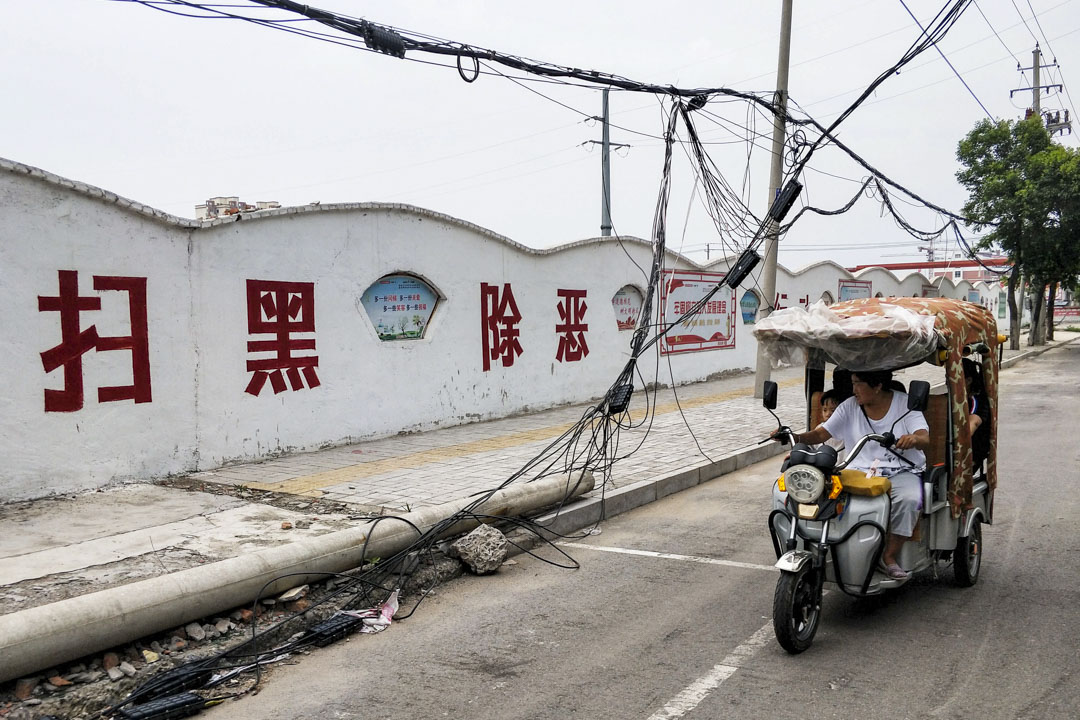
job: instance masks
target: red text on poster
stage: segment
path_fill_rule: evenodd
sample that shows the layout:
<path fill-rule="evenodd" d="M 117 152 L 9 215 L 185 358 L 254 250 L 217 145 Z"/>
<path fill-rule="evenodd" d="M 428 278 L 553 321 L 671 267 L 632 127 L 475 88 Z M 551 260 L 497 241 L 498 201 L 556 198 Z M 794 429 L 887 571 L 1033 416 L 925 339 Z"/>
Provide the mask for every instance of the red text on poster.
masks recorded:
<path fill-rule="evenodd" d="M 695 314 L 685 318 L 670 330 L 661 344 L 661 354 L 669 354 L 731 348 L 735 348 L 735 317 L 736 309 L 735 290 L 722 286 Z M 698 304 L 724 277 L 723 273 L 698 272 L 666 269 L 661 287 L 662 325 L 666 327 L 678 320 Z"/>
<path fill-rule="evenodd" d="M 132 384 L 98 387 L 98 403 L 131 400 L 138 403 L 152 402 L 147 319 L 147 279 L 143 277 L 93 276 L 93 286 L 96 291 L 118 291 L 127 293 L 130 334 L 123 336 L 101 336 L 93 323 L 83 330 L 81 313 L 101 310 L 101 296 L 79 296 L 78 271 L 60 269 L 58 296 L 38 296 L 39 312 L 59 312 L 61 331 L 61 343 L 40 354 L 46 374 L 62 367 L 64 390 L 44 389 L 45 412 L 72 412 L 80 410 L 84 404 L 84 392 L 82 356 L 92 349 L 98 352 L 125 350 L 132 354 Z"/>
<path fill-rule="evenodd" d="M 518 325 L 522 318 L 517 306 L 510 284 L 505 282 L 501 288 L 493 284 L 481 283 L 481 316 L 483 343 L 483 371 L 489 371 L 493 360 L 501 360 L 503 368 L 512 366 L 515 358 L 524 352 L 519 340 L 520 331 Z"/>
<path fill-rule="evenodd" d="M 557 292 L 559 299 L 557 310 L 561 321 L 554 327 L 559 336 L 559 340 L 556 358 L 559 362 L 574 362 L 579 361 L 588 355 L 589 351 L 585 336 L 589 325 L 583 321 L 588 307 L 585 301 L 587 290 L 571 290 L 559 289 Z"/>
<path fill-rule="evenodd" d="M 318 355 L 294 356 L 295 351 L 316 350 L 315 338 L 296 338 L 296 334 L 315 334 L 314 283 L 255 280 L 247 279 L 246 284 L 248 331 L 249 335 L 273 335 L 273 339 L 249 340 L 247 344 L 248 353 L 272 353 L 273 356 L 247 360 L 247 370 L 253 374 L 245 390 L 248 394 L 259 396 L 268 379 L 275 395 L 286 390 L 286 377 L 293 391 L 303 390 L 305 379 L 309 388 L 315 388 L 321 384 L 316 371 Z"/>

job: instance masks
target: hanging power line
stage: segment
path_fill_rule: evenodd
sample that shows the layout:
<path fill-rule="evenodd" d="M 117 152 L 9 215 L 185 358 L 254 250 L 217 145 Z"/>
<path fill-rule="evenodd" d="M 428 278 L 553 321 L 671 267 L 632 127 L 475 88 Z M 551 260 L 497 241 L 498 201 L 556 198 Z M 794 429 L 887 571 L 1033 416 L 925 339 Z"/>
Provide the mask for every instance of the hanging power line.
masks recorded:
<path fill-rule="evenodd" d="M 979 105 L 990 120 L 993 121 L 993 117 L 979 98 L 975 94 L 968 84 L 945 55 L 938 44 L 935 42 L 934 47 L 942 58 L 974 99 Z M 901 4 L 908 13 L 919 28 L 926 34 L 926 31 L 916 17 L 908 7 L 904 0 L 899 0 Z"/>

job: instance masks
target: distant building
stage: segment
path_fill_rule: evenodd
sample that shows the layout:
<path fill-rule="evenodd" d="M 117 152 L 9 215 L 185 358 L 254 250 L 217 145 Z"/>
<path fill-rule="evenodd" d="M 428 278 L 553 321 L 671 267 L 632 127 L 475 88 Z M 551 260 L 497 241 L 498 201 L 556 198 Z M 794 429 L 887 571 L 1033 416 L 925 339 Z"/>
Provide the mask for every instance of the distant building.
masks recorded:
<path fill-rule="evenodd" d="M 196 205 L 196 219 L 209 219 L 241 213 L 268 209 L 281 208 L 280 202 L 275 201 L 258 201 L 253 205 L 239 200 L 238 196 L 219 196 L 208 199 L 205 204 Z"/>
<path fill-rule="evenodd" d="M 847 268 L 851 273 L 872 267 L 879 267 L 892 271 L 912 270 L 920 273 L 932 281 L 943 276 L 949 279 L 955 284 L 965 280 L 971 283 L 982 282 L 992 283 L 1000 280 L 1011 267 L 1006 257 L 981 257 L 977 260 L 960 257 L 951 260 L 939 261 L 919 261 L 899 263 L 883 263 L 859 265 Z"/>

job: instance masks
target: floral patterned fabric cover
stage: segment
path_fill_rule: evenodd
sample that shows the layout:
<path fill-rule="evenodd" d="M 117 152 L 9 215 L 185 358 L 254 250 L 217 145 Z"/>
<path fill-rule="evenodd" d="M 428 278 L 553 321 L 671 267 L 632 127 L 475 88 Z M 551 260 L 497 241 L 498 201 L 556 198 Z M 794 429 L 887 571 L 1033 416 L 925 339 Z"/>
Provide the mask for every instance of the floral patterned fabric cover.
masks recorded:
<path fill-rule="evenodd" d="M 809 311 L 793 308 L 777 312 L 759 322 L 754 334 L 774 360 L 793 360 L 792 349 L 797 346 L 822 348 L 841 364 L 854 369 L 878 369 L 905 365 L 933 354 L 935 344 L 941 354 L 933 360 L 944 366 L 950 390 L 953 436 L 950 440 L 953 448 L 949 502 L 954 517 L 958 517 L 971 506 L 972 480 L 972 442 L 967 420 L 966 389 L 962 363 L 965 345 L 984 342 L 990 350 L 983 358 L 983 378 L 991 414 L 990 446 L 987 462 L 987 480 L 991 490 L 997 486 L 998 362 L 998 338 L 996 322 L 989 310 L 973 303 L 945 298 L 917 298 L 891 297 L 858 299 L 835 304 L 824 310 L 812 306 Z M 853 361 L 852 352 L 861 345 L 867 351 L 858 363 Z M 933 342 L 926 335 L 932 317 Z"/>

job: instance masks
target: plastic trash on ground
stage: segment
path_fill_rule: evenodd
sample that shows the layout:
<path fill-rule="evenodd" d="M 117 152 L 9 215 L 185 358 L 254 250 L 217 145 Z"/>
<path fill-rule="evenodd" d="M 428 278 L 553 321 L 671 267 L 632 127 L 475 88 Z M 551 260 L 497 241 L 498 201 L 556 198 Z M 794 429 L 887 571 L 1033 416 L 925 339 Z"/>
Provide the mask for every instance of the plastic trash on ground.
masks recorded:
<path fill-rule="evenodd" d="M 356 611 L 342 611 L 341 614 L 363 619 L 363 624 L 359 631 L 363 633 L 375 633 L 384 630 L 390 626 L 393 617 L 399 608 L 398 593 L 396 589 L 380 607 Z"/>

